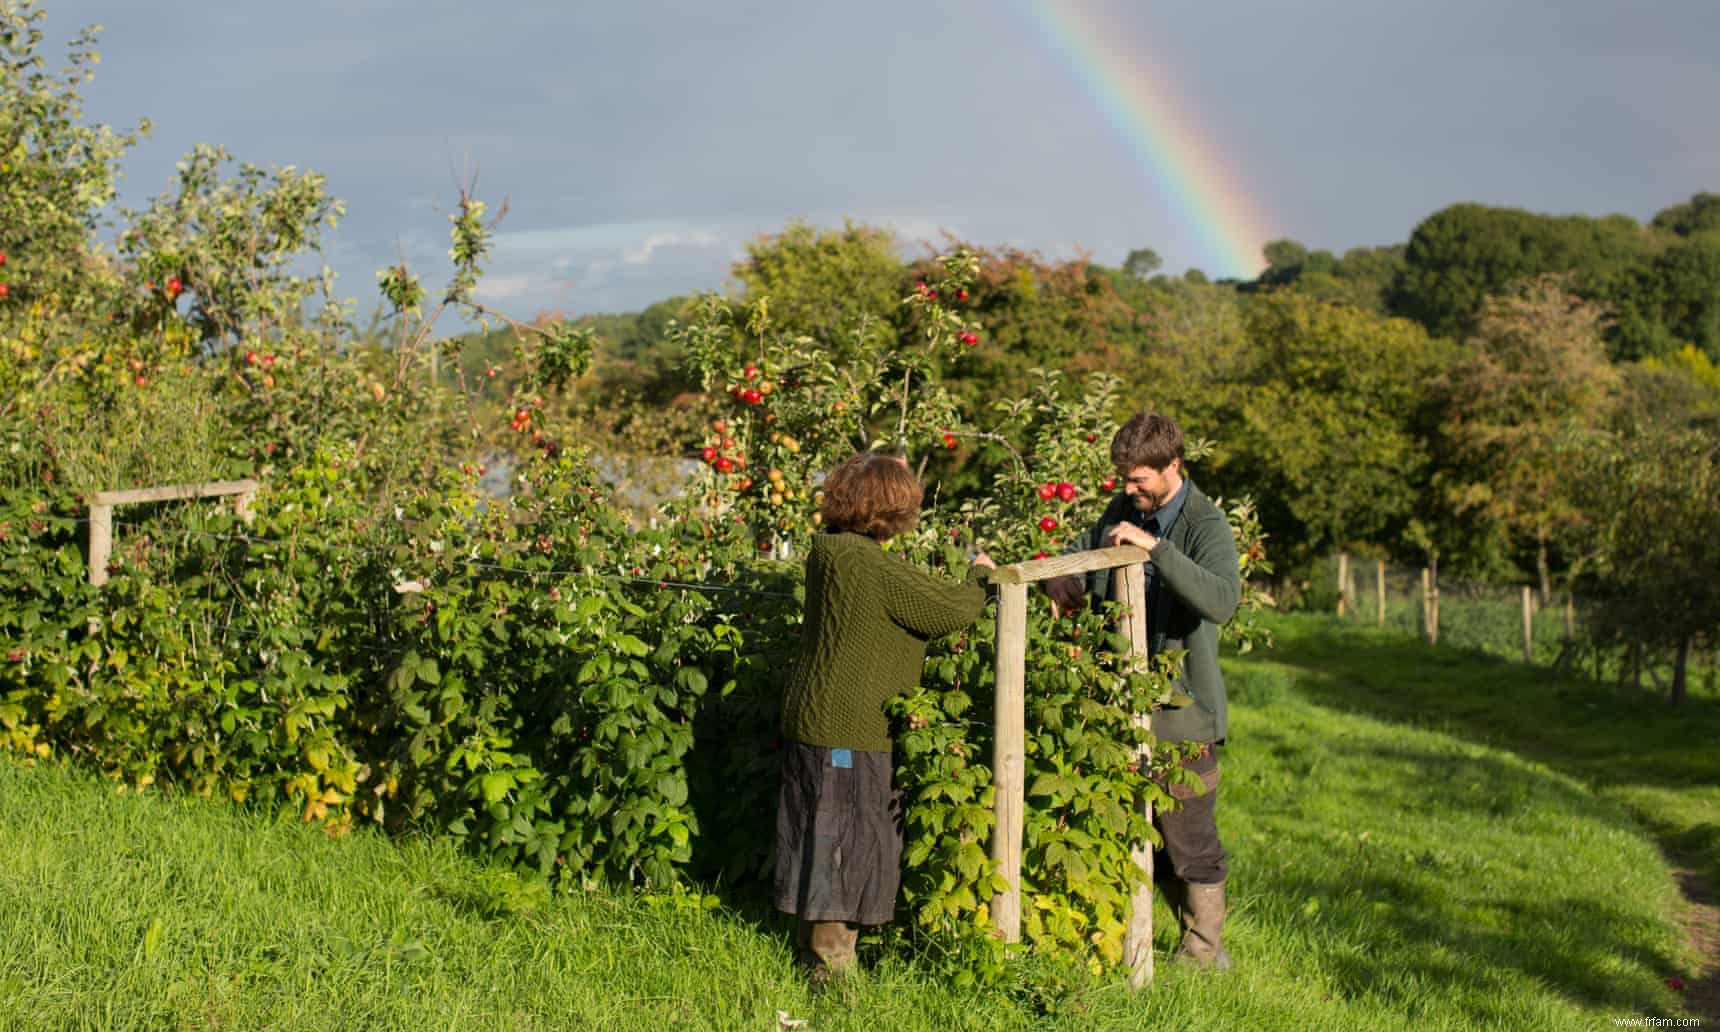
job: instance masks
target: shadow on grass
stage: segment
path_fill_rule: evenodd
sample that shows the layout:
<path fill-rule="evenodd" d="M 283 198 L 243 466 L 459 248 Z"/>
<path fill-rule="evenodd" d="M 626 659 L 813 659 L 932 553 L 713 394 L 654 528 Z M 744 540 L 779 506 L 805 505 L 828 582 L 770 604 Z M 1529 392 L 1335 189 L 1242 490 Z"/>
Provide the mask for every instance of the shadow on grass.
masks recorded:
<path fill-rule="evenodd" d="M 1278 643 L 1263 659 L 1328 674 L 1301 680 L 1300 693 L 1318 704 L 1396 722 L 1451 731 L 1473 741 L 1513 751 L 1598 785 L 1639 784 L 1679 788 L 1720 782 L 1720 699 L 1690 698 L 1677 708 L 1648 693 L 1505 660 L 1479 651 L 1429 647 L 1414 637 L 1339 624 L 1328 619 L 1298 615 L 1278 627 Z"/>
<path fill-rule="evenodd" d="M 1602 805 L 1575 781 L 1541 768 L 1459 745 L 1416 747 L 1387 729 L 1338 747 L 1300 728 L 1269 727 L 1249 732 L 1253 761 L 1238 753 L 1232 802 L 1253 814 L 1253 833 L 1236 846 L 1246 918 L 1268 942 L 1289 940 L 1291 952 L 1320 974 L 1335 995 L 1374 998 L 1409 1016 L 1448 1017 L 1455 1011 L 1479 1026 L 1500 1027 L 1523 1021 L 1523 997 L 1541 987 L 1575 1004 L 1631 1015 L 1663 1006 L 1665 980 L 1680 973 L 1674 947 L 1640 884 L 1615 891 L 1608 877 L 1632 873 L 1617 845 L 1640 831 L 1620 807 Z"/>
<path fill-rule="evenodd" d="M 1497 972 L 1518 972 L 1575 999 L 1634 1014 L 1664 1003 L 1664 982 L 1685 973 L 1661 919 L 1650 910 L 1612 905 L 1584 861 L 1599 869 L 1620 863 L 1592 841 L 1557 864 L 1531 856 L 1535 868 L 1562 872 L 1529 885 L 1468 853 L 1460 829 L 1466 821 L 1510 821 L 1565 814 L 1639 836 L 1645 829 L 1670 857 L 1720 871 L 1720 830 L 1705 799 L 1720 781 L 1720 700 L 1693 697 L 1677 708 L 1645 693 L 1465 650 L 1433 649 L 1415 638 L 1308 617 L 1289 617 L 1278 628 L 1278 647 L 1235 670 L 1232 696 L 1239 705 L 1264 707 L 1292 697 L 1393 725 L 1430 729 L 1531 760 L 1547 770 L 1465 752 L 1365 743 L 1367 760 L 1398 776 L 1365 778 L 1358 767 L 1344 791 L 1356 815 L 1401 814 L 1404 823 L 1450 820 L 1452 850 L 1434 847 L 1375 869 L 1360 855 L 1340 877 L 1317 865 L 1261 866 L 1259 889 L 1269 910 L 1285 899 L 1318 900 L 1315 924 L 1329 941 L 1324 960 L 1347 989 L 1401 996 L 1405 1008 L 1429 985 L 1487 985 Z M 1315 775 L 1323 764 L 1343 764 L 1342 740 L 1313 745 L 1276 726 L 1251 733 L 1250 746 L 1272 757 L 1259 768 L 1267 784 L 1237 787 L 1267 793 L 1263 824 L 1275 826 L 1274 807 L 1297 807 L 1295 790 L 1269 781 Z M 1478 1021 L 1509 1022 L 1509 1001 L 1470 1000 Z M 1293 852 L 1330 846 L 1330 838 L 1298 837 L 1293 822 L 1279 845 Z M 1592 881 L 1585 891 L 1567 883 L 1572 867 Z M 1300 817 L 1310 823 L 1345 821 L 1342 814 Z M 1689 899 L 1712 885 L 1683 885 Z M 1506 845 L 1494 863 L 1517 860 Z M 1292 927 L 1305 914 L 1278 915 Z"/>

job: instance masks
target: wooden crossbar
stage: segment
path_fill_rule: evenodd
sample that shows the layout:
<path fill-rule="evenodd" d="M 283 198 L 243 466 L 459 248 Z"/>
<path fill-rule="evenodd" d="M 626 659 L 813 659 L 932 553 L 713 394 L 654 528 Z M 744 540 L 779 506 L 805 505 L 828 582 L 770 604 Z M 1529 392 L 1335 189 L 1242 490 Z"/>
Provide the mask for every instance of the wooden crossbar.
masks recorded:
<path fill-rule="evenodd" d="M 236 480 L 99 492 L 90 497 L 90 516 L 88 569 L 90 583 L 95 586 L 102 586 L 108 578 L 108 567 L 112 551 L 112 516 L 114 508 L 121 505 L 212 497 L 235 496 L 235 512 L 248 523 L 252 520 L 251 507 L 259 486 L 255 479 Z"/>

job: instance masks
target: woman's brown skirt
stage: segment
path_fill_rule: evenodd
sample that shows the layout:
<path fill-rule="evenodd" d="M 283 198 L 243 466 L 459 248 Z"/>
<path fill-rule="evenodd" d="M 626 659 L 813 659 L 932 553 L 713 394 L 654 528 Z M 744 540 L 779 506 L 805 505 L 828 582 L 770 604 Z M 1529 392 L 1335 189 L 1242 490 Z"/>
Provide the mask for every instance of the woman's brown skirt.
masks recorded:
<path fill-rule="evenodd" d="M 841 921 L 871 925 L 886 923 L 893 918 L 903 847 L 902 799 L 894 784 L 891 752 L 834 749 L 784 741 L 781 791 L 777 818 L 774 906 L 807 921 Z"/>

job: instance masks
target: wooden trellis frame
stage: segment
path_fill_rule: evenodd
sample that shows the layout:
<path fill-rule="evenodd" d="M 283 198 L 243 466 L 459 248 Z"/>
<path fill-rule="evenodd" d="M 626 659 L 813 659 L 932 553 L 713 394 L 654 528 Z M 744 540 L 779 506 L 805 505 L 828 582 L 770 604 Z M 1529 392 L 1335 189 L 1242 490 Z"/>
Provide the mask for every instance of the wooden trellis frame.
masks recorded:
<path fill-rule="evenodd" d="M 112 551 L 112 517 L 114 508 L 120 505 L 235 495 L 235 512 L 248 523 L 252 520 L 250 506 L 258 490 L 258 482 L 253 479 L 211 482 L 95 493 L 90 500 L 88 577 L 91 584 L 100 587 L 108 578 L 108 567 Z"/>
<path fill-rule="evenodd" d="M 1025 790 L 1025 675 L 1027 591 L 1030 584 L 1058 577 L 1114 568 L 1117 590 L 1112 593 L 1124 603 L 1119 630 L 1130 640 L 1131 663 L 1145 665 L 1148 655 L 1144 563 L 1150 558 L 1147 550 L 1134 546 L 1120 546 L 998 567 L 991 578 L 999 587 L 995 689 L 994 796 L 995 824 L 990 853 L 1008 887 L 991 901 L 991 918 L 1006 942 L 1020 942 L 1022 907 L 1020 878 Z M 1124 944 L 1124 963 L 1130 968 L 1130 985 L 1138 988 L 1152 980 L 1152 900 L 1153 850 L 1148 843 L 1136 843 L 1131 854 L 1146 877 L 1131 899 L 1131 914 Z M 1150 727 L 1150 714 L 1140 713 L 1135 718 L 1140 727 Z"/>

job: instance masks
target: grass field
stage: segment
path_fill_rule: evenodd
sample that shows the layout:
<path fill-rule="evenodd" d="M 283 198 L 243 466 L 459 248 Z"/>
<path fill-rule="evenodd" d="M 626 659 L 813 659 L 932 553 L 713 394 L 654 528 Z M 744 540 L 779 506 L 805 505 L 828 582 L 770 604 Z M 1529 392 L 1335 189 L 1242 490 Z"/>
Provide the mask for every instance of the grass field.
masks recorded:
<path fill-rule="evenodd" d="M 956 991 L 904 959 L 882 958 L 847 992 L 813 996 L 793 974 L 784 924 L 743 901 L 715 909 L 605 892 L 557 896 L 440 845 L 355 834 L 336 841 L 285 818 L 158 795 L 139 797 L 63 768 L 0 767 L 0 1028 L 776 1028 L 779 1009 L 817 1029 L 1210 1028 L 1430 1029 L 1611 1027 L 1610 1017 L 1683 1013 L 1668 978 L 1690 979 L 1694 966 L 1673 921 L 1680 900 L 1659 842 L 1715 872 L 1720 821 L 1720 707 L 1704 698 L 1676 714 L 1605 687 L 1561 684 L 1542 671 L 1312 617 L 1277 617 L 1278 649 L 1226 663 L 1235 701 L 1219 816 L 1233 858 L 1231 946 L 1240 968 L 1217 978 L 1162 968 L 1154 989 L 1136 996 L 1112 980 L 1087 984 L 1049 1000 L 1017 991 Z"/>

